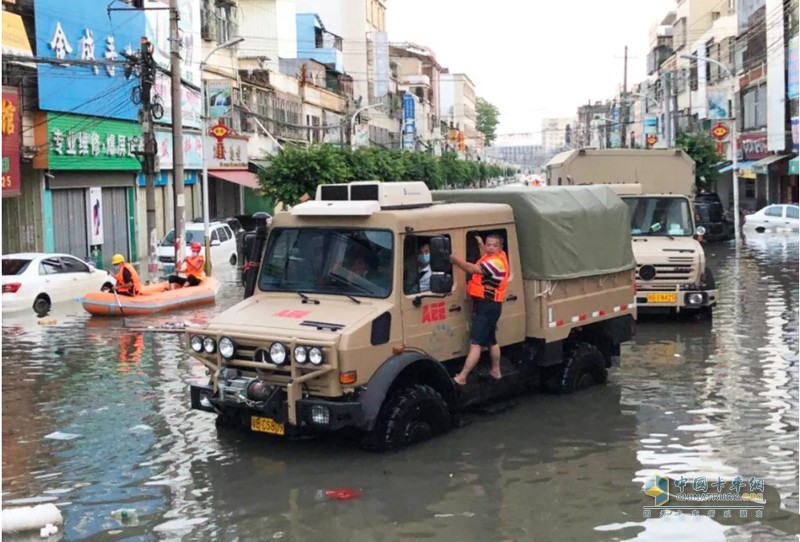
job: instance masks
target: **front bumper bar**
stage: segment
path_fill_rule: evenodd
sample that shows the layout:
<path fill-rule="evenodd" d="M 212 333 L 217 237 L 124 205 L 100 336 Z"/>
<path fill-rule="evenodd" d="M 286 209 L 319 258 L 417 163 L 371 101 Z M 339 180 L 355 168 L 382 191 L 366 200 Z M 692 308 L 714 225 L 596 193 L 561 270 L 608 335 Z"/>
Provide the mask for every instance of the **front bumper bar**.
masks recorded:
<path fill-rule="evenodd" d="M 266 417 L 284 425 L 286 436 L 292 436 L 335 431 L 347 428 L 356 428 L 362 425 L 362 413 L 361 404 L 356 401 L 334 401 L 317 398 L 300 399 L 296 402 L 297 426 L 289 423 L 288 406 L 285 393 L 276 394 L 273 399 L 260 406 L 252 406 L 239 402 L 225 401 L 214 395 L 213 387 L 209 385 L 190 384 L 192 409 L 215 413 L 236 419 L 245 427 L 250 427 L 250 417 L 255 416 Z"/>

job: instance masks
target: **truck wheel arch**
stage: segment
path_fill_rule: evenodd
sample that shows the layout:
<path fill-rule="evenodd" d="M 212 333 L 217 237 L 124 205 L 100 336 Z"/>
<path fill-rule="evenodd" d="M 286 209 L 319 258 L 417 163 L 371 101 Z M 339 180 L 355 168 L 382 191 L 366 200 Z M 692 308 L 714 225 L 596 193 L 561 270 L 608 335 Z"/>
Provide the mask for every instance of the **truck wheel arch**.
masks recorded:
<path fill-rule="evenodd" d="M 394 386 L 415 382 L 426 384 L 439 392 L 451 410 L 455 410 L 456 400 L 456 390 L 452 378 L 442 364 L 419 352 L 404 352 L 387 359 L 372 376 L 359 394 L 362 414 L 362 429 L 369 431 L 373 429 L 375 422 L 386 399 Z"/>

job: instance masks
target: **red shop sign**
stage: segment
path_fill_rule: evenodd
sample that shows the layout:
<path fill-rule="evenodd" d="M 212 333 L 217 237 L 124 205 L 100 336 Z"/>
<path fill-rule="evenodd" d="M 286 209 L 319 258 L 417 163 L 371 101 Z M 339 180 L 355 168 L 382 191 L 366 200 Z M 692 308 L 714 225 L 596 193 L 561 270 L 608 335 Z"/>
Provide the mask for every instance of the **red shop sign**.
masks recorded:
<path fill-rule="evenodd" d="M 14 89 L 4 89 L 2 93 L 2 197 L 19 196 L 21 188 L 20 157 L 20 144 L 21 140 L 20 133 L 20 112 L 18 92 Z"/>
<path fill-rule="evenodd" d="M 741 159 L 746 160 L 758 160 L 768 156 L 767 137 L 766 132 L 757 132 L 759 133 L 741 134 L 739 137 L 738 148 L 741 155 Z"/>

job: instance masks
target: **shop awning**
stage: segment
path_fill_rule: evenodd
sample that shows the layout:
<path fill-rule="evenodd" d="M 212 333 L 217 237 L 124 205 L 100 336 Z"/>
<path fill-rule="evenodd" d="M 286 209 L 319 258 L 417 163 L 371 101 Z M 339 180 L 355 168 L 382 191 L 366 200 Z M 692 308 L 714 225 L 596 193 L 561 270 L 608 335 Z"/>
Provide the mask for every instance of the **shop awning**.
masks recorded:
<path fill-rule="evenodd" d="M 773 165 L 790 158 L 790 155 L 777 154 L 775 155 L 768 156 L 754 163 L 753 168 L 756 173 L 763 174 L 767 174 L 767 170 L 769 166 Z"/>
<path fill-rule="evenodd" d="M 737 166 L 741 175 L 741 171 L 749 172 L 755 179 L 755 174 L 753 171 L 753 166 L 755 163 L 755 161 L 739 161 Z M 725 173 L 730 172 L 733 168 L 733 163 L 729 161 L 728 165 L 727 165 L 719 169 L 719 173 Z"/>
<path fill-rule="evenodd" d="M 262 189 L 261 188 L 256 175 L 246 170 L 208 170 L 209 176 L 219 179 L 237 184 L 256 190 Z"/>
<path fill-rule="evenodd" d="M 22 19 L 19 15 L 3 10 L 2 13 L 2 51 L 3 55 L 16 55 L 26 57 L 34 57 Z M 35 68 L 37 64 L 24 62 L 17 62 L 18 64 Z"/>
<path fill-rule="evenodd" d="M 794 157 L 789 161 L 788 168 L 788 175 L 798 175 L 800 170 L 800 162 L 799 164 L 800 157 Z"/>

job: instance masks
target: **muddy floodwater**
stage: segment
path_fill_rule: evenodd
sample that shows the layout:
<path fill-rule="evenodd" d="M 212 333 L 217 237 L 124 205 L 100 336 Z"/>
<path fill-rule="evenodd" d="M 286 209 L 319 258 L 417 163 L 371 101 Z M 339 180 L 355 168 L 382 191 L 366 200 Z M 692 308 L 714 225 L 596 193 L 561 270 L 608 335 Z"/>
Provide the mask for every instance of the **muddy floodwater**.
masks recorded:
<path fill-rule="evenodd" d="M 64 529 L 49 540 L 258 540 L 323 541 L 466 540 L 487 541 L 652 540 L 796 540 L 800 529 L 798 490 L 798 245 L 796 236 L 748 236 L 738 258 L 728 245 L 706 248 L 721 296 L 713 322 L 675 321 L 658 316 L 640 320 L 634 341 L 623 346 L 622 367 L 611 371 L 609 384 L 570 396 L 528 395 L 503 412 L 469 414 L 463 427 L 432 441 L 389 455 L 368 454 L 347 441 L 333 439 L 293 441 L 216 429 L 212 415 L 189 409 L 188 381 L 204 377 L 204 371 L 181 351 L 180 334 L 153 330 L 189 320 L 202 321 L 237 302 L 243 294 L 233 271 L 221 273 L 225 288 L 216 305 L 188 312 L 121 320 L 88 317 L 76 303 L 57 306 L 44 322 L 32 315 L 4 316 L 2 332 L 2 507 L 52 501 L 63 511 Z M 763 478 L 765 503 L 761 516 L 717 513 L 646 514 L 654 501 L 642 491 L 655 472 L 673 478 Z M 122 508 L 131 511 L 127 521 L 111 515 Z"/>

